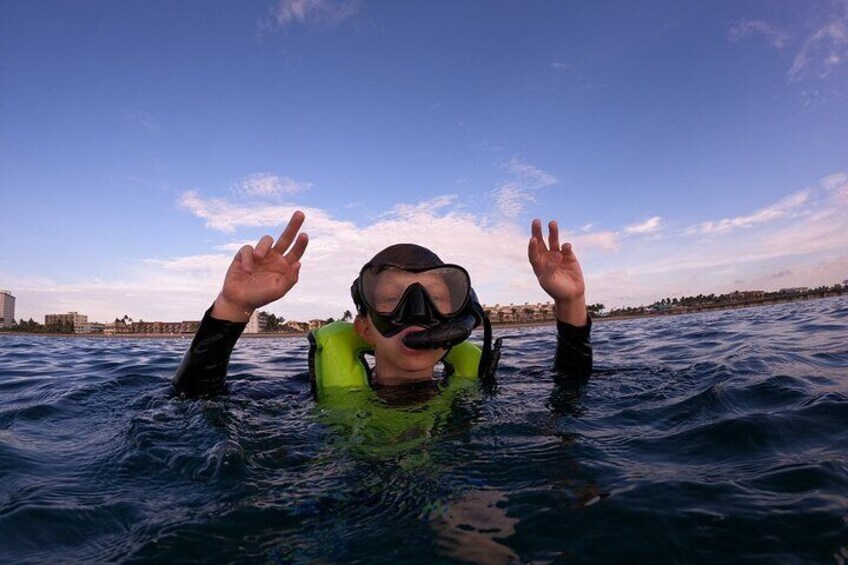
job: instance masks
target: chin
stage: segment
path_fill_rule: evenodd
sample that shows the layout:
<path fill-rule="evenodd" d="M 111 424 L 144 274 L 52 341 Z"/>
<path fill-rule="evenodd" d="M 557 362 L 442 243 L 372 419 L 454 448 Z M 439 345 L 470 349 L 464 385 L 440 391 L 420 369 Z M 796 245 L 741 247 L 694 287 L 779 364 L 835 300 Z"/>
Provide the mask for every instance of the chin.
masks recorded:
<path fill-rule="evenodd" d="M 401 365 L 402 368 L 408 371 L 413 372 L 421 371 L 429 369 L 434 369 L 438 361 L 442 357 L 440 355 L 434 359 L 426 358 L 411 360 L 407 359 Z"/>

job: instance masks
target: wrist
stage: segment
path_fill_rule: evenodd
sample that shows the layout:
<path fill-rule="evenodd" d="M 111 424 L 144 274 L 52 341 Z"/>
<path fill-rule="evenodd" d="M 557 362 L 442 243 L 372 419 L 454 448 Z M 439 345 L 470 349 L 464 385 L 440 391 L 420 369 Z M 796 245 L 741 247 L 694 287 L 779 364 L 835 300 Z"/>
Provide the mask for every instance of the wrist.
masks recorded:
<path fill-rule="evenodd" d="M 234 322 L 245 323 L 249 320 L 253 313 L 254 309 L 242 307 L 233 303 L 225 298 L 221 292 L 216 299 L 211 312 L 211 316 L 216 319 Z"/>
<path fill-rule="evenodd" d="M 567 300 L 555 300 L 555 313 L 558 321 L 570 324 L 576 326 L 582 326 L 586 324 L 588 316 L 586 306 L 585 295 L 580 295 L 579 297 Z"/>

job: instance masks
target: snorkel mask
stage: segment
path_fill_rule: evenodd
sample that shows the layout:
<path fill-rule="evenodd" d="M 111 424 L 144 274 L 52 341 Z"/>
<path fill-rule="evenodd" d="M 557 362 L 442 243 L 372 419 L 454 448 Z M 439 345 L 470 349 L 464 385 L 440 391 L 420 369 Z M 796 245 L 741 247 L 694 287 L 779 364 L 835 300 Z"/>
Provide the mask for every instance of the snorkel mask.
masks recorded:
<path fill-rule="evenodd" d="M 444 264 L 439 257 L 427 249 L 413 244 L 398 244 L 383 250 L 363 267 L 351 288 L 352 297 L 361 316 L 369 313 L 376 329 L 385 337 L 391 337 L 412 326 L 420 326 L 426 329 L 405 335 L 403 341 L 406 346 L 415 349 L 447 348 L 466 340 L 473 329 L 482 322 L 482 309 L 471 287 L 470 278 L 466 270 L 458 265 Z"/>

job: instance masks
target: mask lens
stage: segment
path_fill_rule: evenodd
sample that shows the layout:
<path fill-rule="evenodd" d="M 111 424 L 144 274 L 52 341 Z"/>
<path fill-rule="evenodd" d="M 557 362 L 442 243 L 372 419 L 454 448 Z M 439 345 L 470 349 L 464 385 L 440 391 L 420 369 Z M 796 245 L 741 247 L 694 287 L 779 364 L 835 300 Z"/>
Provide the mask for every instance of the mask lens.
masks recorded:
<path fill-rule="evenodd" d="M 363 274 L 362 282 L 364 297 L 367 303 L 376 313 L 386 315 L 396 309 L 410 285 L 417 283 L 423 287 L 429 298 L 441 315 L 450 316 L 460 311 L 467 299 L 470 291 L 470 282 L 467 274 L 463 269 L 453 266 L 441 266 L 421 272 L 413 272 L 395 267 L 380 267 L 367 269 Z"/>

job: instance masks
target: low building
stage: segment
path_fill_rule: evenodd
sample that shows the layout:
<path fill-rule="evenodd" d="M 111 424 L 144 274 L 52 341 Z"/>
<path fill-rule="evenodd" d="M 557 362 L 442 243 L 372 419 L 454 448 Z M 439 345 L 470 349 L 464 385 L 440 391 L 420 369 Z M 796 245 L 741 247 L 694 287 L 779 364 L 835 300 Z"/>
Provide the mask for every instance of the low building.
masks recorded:
<path fill-rule="evenodd" d="M 793 287 L 791 288 L 783 288 L 779 290 L 780 293 L 785 294 L 797 294 L 804 293 L 809 291 L 809 287 Z"/>
<path fill-rule="evenodd" d="M 13 327 L 15 320 L 15 298 L 9 290 L 0 290 L 0 327 Z"/>
<path fill-rule="evenodd" d="M 127 334 L 132 332 L 132 327 L 121 320 L 116 320 L 116 321 L 107 323 L 105 324 L 103 333 L 106 335 Z"/>
<path fill-rule="evenodd" d="M 553 303 L 549 302 L 532 304 L 526 302 L 522 305 L 511 304 L 508 306 L 502 306 L 498 303 L 493 306 L 483 306 L 483 308 L 493 324 L 499 324 L 522 323 L 552 321 L 555 319 L 555 311 Z"/>
<path fill-rule="evenodd" d="M 309 321 L 308 326 L 309 330 L 318 329 L 326 325 L 327 325 L 327 320 L 323 319 L 314 319 Z"/>
<path fill-rule="evenodd" d="M 735 291 L 729 295 L 732 300 L 737 301 L 742 301 L 760 299 L 765 296 L 765 291 L 761 290 L 756 290 L 752 291 Z"/>
<path fill-rule="evenodd" d="M 75 312 L 69 312 L 66 314 L 49 314 L 45 315 L 45 320 L 44 325 L 48 326 L 64 324 L 71 324 L 75 333 L 90 333 L 90 325 L 86 315 Z"/>
<path fill-rule="evenodd" d="M 285 331 L 306 333 L 310 330 L 310 325 L 308 322 L 292 321 L 288 321 L 284 324 L 283 329 Z"/>

